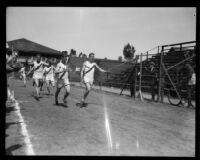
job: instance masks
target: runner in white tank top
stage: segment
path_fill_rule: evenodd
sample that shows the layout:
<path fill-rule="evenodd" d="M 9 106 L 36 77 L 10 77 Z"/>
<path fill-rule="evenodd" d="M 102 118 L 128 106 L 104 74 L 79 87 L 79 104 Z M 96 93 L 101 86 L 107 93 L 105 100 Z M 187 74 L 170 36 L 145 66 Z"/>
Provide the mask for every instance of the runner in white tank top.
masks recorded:
<path fill-rule="evenodd" d="M 32 69 L 34 71 L 33 76 L 34 82 L 35 80 L 36 90 L 36 100 L 39 100 L 40 90 L 41 85 L 43 80 L 43 75 L 44 71 L 43 68 L 44 70 L 44 65 L 48 65 L 48 64 L 42 61 L 41 62 L 41 57 L 38 53 L 37 58 L 37 59 L 38 60 L 34 61 L 34 65 Z"/>
<path fill-rule="evenodd" d="M 81 80 L 85 85 L 86 89 L 83 97 L 81 101 L 80 106 L 83 107 L 85 103 L 85 101 L 92 87 L 94 79 L 94 74 L 95 68 L 96 68 L 102 72 L 109 72 L 105 70 L 104 70 L 97 65 L 94 61 L 94 53 L 90 53 L 89 56 L 89 61 L 85 61 L 83 64 L 83 66 L 81 72 Z"/>
<path fill-rule="evenodd" d="M 20 74 L 20 78 L 22 79 L 24 83 L 24 87 L 26 87 L 26 80 L 25 67 L 23 63 L 22 66 L 22 67 L 19 72 Z"/>
<path fill-rule="evenodd" d="M 57 87 L 55 94 L 55 103 L 56 105 L 60 104 L 58 102 L 58 96 L 62 88 L 66 89 L 65 90 L 65 93 L 63 99 L 63 101 L 66 107 L 67 103 L 67 100 L 66 100 L 70 93 L 70 88 L 69 77 L 69 73 L 70 69 L 68 65 L 69 60 L 67 56 L 64 56 L 60 62 L 58 63 L 56 68 L 55 73 L 59 74 L 58 77 L 57 83 L 56 87 Z"/>
<path fill-rule="evenodd" d="M 50 96 L 50 83 L 54 89 L 54 77 L 55 67 L 53 66 L 51 61 L 49 60 L 48 62 L 47 60 L 48 66 L 47 65 L 44 69 L 45 79 L 45 81 L 47 85 L 47 89 Z"/>

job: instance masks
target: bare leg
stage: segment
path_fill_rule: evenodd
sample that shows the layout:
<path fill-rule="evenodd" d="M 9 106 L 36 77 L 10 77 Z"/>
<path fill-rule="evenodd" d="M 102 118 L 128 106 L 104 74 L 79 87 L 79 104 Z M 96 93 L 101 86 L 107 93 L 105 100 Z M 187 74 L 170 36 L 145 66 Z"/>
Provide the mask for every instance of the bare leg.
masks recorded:
<path fill-rule="evenodd" d="M 86 88 L 84 95 L 81 101 L 81 104 L 84 104 L 87 97 L 88 96 L 91 89 L 91 85 L 88 83 L 85 84 Z"/>
<path fill-rule="evenodd" d="M 52 89 L 54 91 L 55 86 L 54 81 L 51 81 Z M 54 92 L 52 92 L 52 93 L 53 93 Z"/>
<path fill-rule="evenodd" d="M 66 85 L 65 88 L 65 92 L 63 100 L 66 105 L 67 101 L 66 100 L 70 93 L 70 85 Z"/>
<path fill-rule="evenodd" d="M 35 81 L 36 88 L 35 86 L 36 92 L 36 97 L 38 101 L 39 99 L 40 89 L 39 84 L 39 80 L 37 79 L 33 80 Z"/>
<path fill-rule="evenodd" d="M 62 89 L 57 87 L 55 94 L 55 102 L 56 106 L 58 103 L 58 96 L 61 90 Z"/>
<path fill-rule="evenodd" d="M 50 94 L 50 85 L 49 82 L 51 81 L 46 81 L 48 94 Z"/>
<path fill-rule="evenodd" d="M 24 87 L 26 87 L 26 76 L 23 76 L 24 83 Z"/>
<path fill-rule="evenodd" d="M 44 83 L 42 79 L 40 82 L 40 91 L 42 91 L 43 83 Z"/>

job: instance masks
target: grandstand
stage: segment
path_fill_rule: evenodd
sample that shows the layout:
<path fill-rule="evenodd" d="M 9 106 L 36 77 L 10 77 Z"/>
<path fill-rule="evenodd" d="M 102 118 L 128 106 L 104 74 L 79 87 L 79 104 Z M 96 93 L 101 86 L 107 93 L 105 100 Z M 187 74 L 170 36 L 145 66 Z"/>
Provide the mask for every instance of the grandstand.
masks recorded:
<path fill-rule="evenodd" d="M 180 62 L 191 56 L 195 55 L 196 44 L 193 40 L 192 42 L 188 42 L 159 46 L 161 49 L 161 51 L 157 50 L 157 53 L 151 54 L 147 52 L 143 55 L 146 59 L 142 61 L 142 92 L 150 93 L 151 83 L 153 76 L 146 68 L 149 67 L 150 62 L 153 62 L 158 73 L 158 78 L 163 76 L 159 76 L 160 66 L 160 57 L 162 53 L 163 55 L 162 61 L 166 68 L 169 68 L 168 73 L 175 84 L 177 84 L 180 78 L 177 74 L 180 65 L 175 66 Z M 124 87 L 128 89 L 131 83 L 135 80 L 133 76 L 129 77 L 132 72 L 137 68 L 138 73 L 140 69 L 140 62 L 136 64 L 129 62 L 122 62 L 115 60 L 95 59 L 96 63 L 101 67 L 106 70 L 112 70 L 112 73 L 108 74 L 102 73 L 97 70 L 95 73 L 95 78 L 94 85 L 101 85 L 111 87 L 115 87 L 121 89 Z M 71 81 L 76 82 L 80 82 L 80 71 L 83 63 L 85 59 L 77 57 L 71 57 L 70 63 L 75 72 L 71 72 L 70 77 Z M 171 85 L 168 77 L 163 75 L 164 76 L 163 83 L 164 87 L 170 87 Z M 139 76 L 137 76 L 136 90 L 139 90 Z M 191 65 L 195 67 L 195 56 L 190 61 Z"/>

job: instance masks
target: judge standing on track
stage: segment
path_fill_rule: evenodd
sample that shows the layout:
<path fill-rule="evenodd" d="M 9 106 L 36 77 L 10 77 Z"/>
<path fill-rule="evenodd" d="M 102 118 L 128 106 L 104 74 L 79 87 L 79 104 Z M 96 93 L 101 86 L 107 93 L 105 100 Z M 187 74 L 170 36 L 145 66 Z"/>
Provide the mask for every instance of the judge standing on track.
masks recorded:
<path fill-rule="evenodd" d="M 86 88 L 85 91 L 85 92 L 81 101 L 80 105 L 82 108 L 85 104 L 85 101 L 93 85 L 94 78 L 94 74 L 95 68 L 99 69 L 102 72 L 108 72 L 108 71 L 101 69 L 94 61 L 95 55 L 94 53 L 90 53 L 89 56 L 89 60 L 84 62 L 83 65 L 81 72 L 81 80 L 84 84 Z"/>

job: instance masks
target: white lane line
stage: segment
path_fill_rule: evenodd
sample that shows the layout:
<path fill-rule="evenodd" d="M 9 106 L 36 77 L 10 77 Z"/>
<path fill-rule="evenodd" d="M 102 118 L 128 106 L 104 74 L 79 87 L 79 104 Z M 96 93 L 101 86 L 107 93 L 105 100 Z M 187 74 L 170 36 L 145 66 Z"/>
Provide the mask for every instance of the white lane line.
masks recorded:
<path fill-rule="evenodd" d="M 18 101 L 14 98 L 15 106 L 16 110 L 15 112 L 19 118 L 19 122 L 21 123 L 19 123 L 21 127 L 21 134 L 23 135 L 25 144 L 25 151 L 26 155 L 35 155 L 35 152 L 34 152 L 32 144 L 30 140 L 30 136 L 29 136 L 25 122 L 23 116 L 21 115 L 20 108 Z"/>

